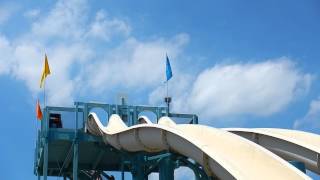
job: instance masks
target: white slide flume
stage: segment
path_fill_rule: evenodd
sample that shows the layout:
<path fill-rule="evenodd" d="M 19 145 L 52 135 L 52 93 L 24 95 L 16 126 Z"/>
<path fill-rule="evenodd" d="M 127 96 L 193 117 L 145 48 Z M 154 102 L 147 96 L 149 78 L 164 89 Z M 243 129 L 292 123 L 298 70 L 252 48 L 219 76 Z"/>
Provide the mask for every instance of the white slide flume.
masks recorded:
<path fill-rule="evenodd" d="M 115 114 L 111 115 L 107 126 L 103 126 L 95 113 L 90 113 L 87 122 L 87 128 L 89 132 L 95 135 L 103 137 L 104 142 L 120 150 L 132 152 L 142 151 L 151 152 L 158 152 L 166 150 L 191 158 L 202 166 L 208 175 L 222 179 L 257 180 L 271 180 L 278 180 L 288 179 L 292 180 L 305 179 L 311 179 L 306 175 L 278 156 L 266 149 L 246 139 L 222 129 L 218 129 L 202 125 L 180 124 L 176 124 L 168 117 L 163 117 L 159 119 L 158 124 L 152 124 L 146 117 L 139 120 L 142 124 L 127 127 L 118 115 Z"/>
<path fill-rule="evenodd" d="M 320 135 L 310 133 L 301 131 L 284 129 L 262 128 L 251 129 L 245 128 L 227 128 L 228 131 L 243 137 L 256 143 L 268 149 L 283 158 L 287 160 L 293 160 L 302 162 L 305 164 L 306 168 L 320 175 Z"/>

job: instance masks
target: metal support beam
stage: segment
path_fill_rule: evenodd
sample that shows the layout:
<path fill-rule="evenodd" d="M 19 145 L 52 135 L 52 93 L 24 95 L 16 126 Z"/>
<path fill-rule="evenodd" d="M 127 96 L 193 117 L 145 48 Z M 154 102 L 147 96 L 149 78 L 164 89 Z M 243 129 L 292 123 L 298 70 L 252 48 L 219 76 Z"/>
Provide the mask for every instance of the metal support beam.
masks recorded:
<path fill-rule="evenodd" d="M 132 174 L 133 180 L 146 180 L 147 178 L 146 174 L 145 173 L 145 162 L 144 155 L 140 154 L 137 154 L 133 161 L 132 166 L 133 164 Z"/>
<path fill-rule="evenodd" d="M 78 134 L 78 103 L 75 103 L 76 106 L 75 111 L 75 135 L 73 151 L 73 180 L 78 180 L 78 142 L 79 144 L 78 140 L 78 136 L 77 138 Z"/>
<path fill-rule="evenodd" d="M 156 160 L 162 158 L 163 158 L 163 159 L 171 156 L 171 153 L 163 153 L 165 154 L 161 154 L 148 157 L 147 158 L 148 161 Z"/>
<path fill-rule="evenodd" d="M 101 150 L 100 151 L 97 156 L 93 164 L 92 169 L 96 169 L 96 168 L 100 162 L 105 152 L 103 149 Z"/>
<path fill-rule="evenodd" d="M 78 180 L 78 144 L 77 140 L 74 144 L 73 151 L 73 180 Z"/>
<path fill-rule="evenodd" d="M 121 165 L 120 170 L 121 168 L 121 180 L 124 180 L 124 160 L 122 159 Z"/>
<path fill-rule="evenodd" d="M 166 157 L 161 160 L 159 168 L 159 180 L 174 180 L 174 173 L 175 165 L 171 157 L 169 156 L 170 157 Z"/>
<path fill-rule="evenodd" d="M 102 171 L 101 174 L 101 175 L 107 179 L 108 180 L 115 180 L 114 176 L 113 175 L 109 175 Z"/>
<path fill-rule="evenodd" d="M 102 138 L 95 137 L 87 134 L 83 135 L 86 131 L 85 127 L 88 114 L 92 108 L 99 107 L 107 111 L 109 118 L 112 114 L 117 113 L 121 116 L 126 115 L 129 125 L 137 124 L 137 119 L 140 112 L 147 111 L 154 112 L 157 116 L 157 120 L 163 116 L 165 116 L 168 111 L 167 107 L 134 106 L 123 104 L 119 105 L 115 104 L 88 103 L 80 102 L 75 102 L 73 107 L 56 107 L 48 106 L 43 109 L 44 114 L 44 118 L 41 122 L 41 129 L 38 137 L 35 156 L 35 174 L 38 178 L 47 180 L 47 176 L 56 175 L 60 177 L 63 176 L 75 180 L 80 179 L 82 175 L 81 169 L 84 169 L 82 165 L 81 158 L 79 153 L 80 149 L 80 143 L 102 142 Z M 171 153 L 158 153 L 162 155 L 156 156 L 151 156 L 143 152 L 138 154 L 130 153 L 126 159 L 127 161 L 121 169 L 122 179 L 124 180 L 125 171 L 132 170 L 136 175 L 136 177 L 147 178 L 147 173 L 158 171 L 158 168 L 162 159 L 166 158 Z M 49 128 L 49 117 L 50 113 L 63 113 L 65 112 L 74 113 L 74 123 L 72 129 L 60 128 Z M 53 142 L 64 141 L 72 142 L 72 145 L 68 146 L 70 149 L 64 154 L 60 156 L 64 158 L 62 167 L 58 163 L 53 164 L 48 157 L 55 154 L 54 150 L 57 145 Z M 170 113 L 170 116 L 179 118 L 192 119 L 192 122 L 196 122 L 197 118 L 195 114 L 176 114 Z M 94 163 L 87 166 L 94 169 L 98 167 L 103 156 L 103 152 L 99 152 L 93 160 Z M 167 151 L 171 148 L 167 145 L 165 131 L 162 134 L 163 143 L 167 146 Z M 170 172 L 163 168 L 161 172 Z M 140 156 L 139 160 L 134 160 L 138 155 Z M 171 175 L 173 176 L 174 167 L 173 169 Z M 171 156 L 174 160 L 176 156 Z M 171 161 L 174 165 L 175 161 Z M 139 164 L 134 168 L 135 164 Z"/>
<path fill-rule="evenodd" d="M 48 135 L 49 125 L 48 127 L 49 114 L 47 110 L 44 112 L 46 112 L 45 115 L 44 122 L 42 122 L 44 127 L 44 150 L 43 159 L 44 157 L 43 164 L 43 179 L 46 180 L 47 180 L 48 164 Z"/>
<path fill-rule="evenodd" d="M 43 167 L 43 179 L 46 180 L 47 180 L 48 164 L 48 144 L 47 140 L 45 140 L 44 151 L 44 157 L 43 157 L 44 159 L 43 164 L 44 162 Z"/>

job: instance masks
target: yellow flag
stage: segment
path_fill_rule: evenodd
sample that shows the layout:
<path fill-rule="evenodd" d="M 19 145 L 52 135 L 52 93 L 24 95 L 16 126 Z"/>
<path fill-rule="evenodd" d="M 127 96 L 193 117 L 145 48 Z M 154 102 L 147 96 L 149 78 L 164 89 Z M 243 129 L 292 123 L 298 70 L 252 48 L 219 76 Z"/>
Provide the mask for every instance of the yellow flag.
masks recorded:
<path fill-rule="evenodd" d="M 45 61 L 43 70 L 40 82 L 40 87 L 41 89 L 46 78 L 50 73 L 50 70 L 48 62 L 47 56 L 45 53 Z"/>

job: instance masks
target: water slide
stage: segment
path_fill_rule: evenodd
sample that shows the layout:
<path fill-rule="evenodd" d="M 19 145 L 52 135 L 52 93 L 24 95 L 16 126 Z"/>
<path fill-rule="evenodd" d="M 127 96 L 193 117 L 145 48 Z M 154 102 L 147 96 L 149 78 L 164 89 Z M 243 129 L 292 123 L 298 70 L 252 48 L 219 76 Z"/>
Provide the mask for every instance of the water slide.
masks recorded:
<path fill-rule="evenodd" d="M 243 137 L 256 143 L 268 149 L 279 156 L 287 160 L 294 160 L 299 161 L 304 163 L 307 169 L 316 173 L 320 175 L 320 136 L 315 134 L 300 131 L 283 129 L 260 128 L 256 129 L 240 128 L 227 128 L 228 131 Z"/>
<path fill-rule="evenodd" d="M 107 126 L 103 126 L 101 122 L 95 113 L 90 113 L 87 122 L 87 128 L 90 133 L 98 136 L 102 136 L 105 143 L 109 144 L 117 149 L 132 152 L 142 151 L 151 152 L 159 152 L 164 150 L 168 150 L 183 155 L 192 159 L 202 165 L 207 174 L 218 179 L 261 180 L 276 180 L 291 179 L 289 180 L 304 179 L 311 179 L 306 175 L 281 158 L 265 148 L 257 144 L 239 136 L 222 129 L 218 129 L 202 125 L 180 124 L 176 124 L 168 117 L 163 117 L 159 119 L 158 124 L 153 124 L 145 117 L 139 118 L 140 124 L 129 127 L 123 122 L 119 116 L 115 114 L 111 115 Z"/>

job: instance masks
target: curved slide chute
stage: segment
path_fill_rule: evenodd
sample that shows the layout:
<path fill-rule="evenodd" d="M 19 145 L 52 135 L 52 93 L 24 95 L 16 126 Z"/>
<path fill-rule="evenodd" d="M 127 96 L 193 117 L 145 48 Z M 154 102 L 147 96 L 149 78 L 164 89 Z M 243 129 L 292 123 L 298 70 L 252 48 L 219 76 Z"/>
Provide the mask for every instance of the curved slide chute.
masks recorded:
<path fill-rule="evenodd" d="M 118 115 L 113 114 L 110 118 L 107 127 L 103 126 L 95 113 L 90 113 L 88 118 L 87 125 L 89 132 L 95 135 L 103 137 L 104 142 L 120 150 L 135 152 L 139 151 L 154 152 L 159 152 L 165 150 L 169 150 L 193 159 L 202 166 L 208 175 L 222 179 L 241 179 L 245 180 L 268 179 L 278 180 L 289 179 L 310 179 L 309 177 L 276 155 L 264 148 L 246 139 L 223 130 L 201 125 L 193 125 L 189 124 L 177 125 L 168 117 L 164 117 L 160 118 L 158 124 L 152 124 L 147 118 L 141 119 L 142 124 L 127 127 Z"/>
<path fill-rule="evenodd" d="M 306 168 L 320 175 L 320 136 L 318 135 L 306 132 L 294 130 L 281 129 L 263 128 L 252 129 L 244 128 L 228 128 L 224 130 L 226 130 L 233 133 L 243 137 L 256 143 L 268 149 L 283 158 L 287 160 L 294 160 L 302 162 L 305 164 Z"/>

